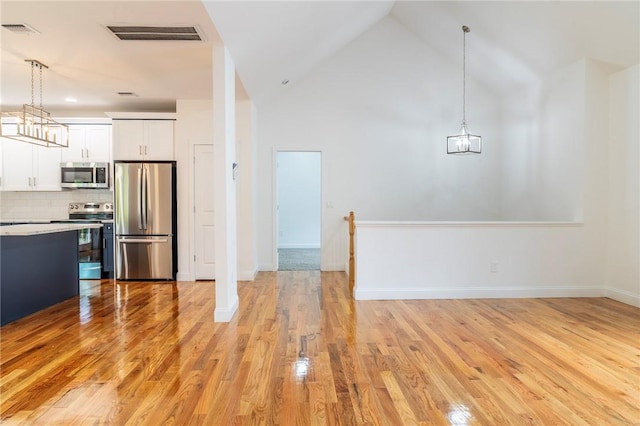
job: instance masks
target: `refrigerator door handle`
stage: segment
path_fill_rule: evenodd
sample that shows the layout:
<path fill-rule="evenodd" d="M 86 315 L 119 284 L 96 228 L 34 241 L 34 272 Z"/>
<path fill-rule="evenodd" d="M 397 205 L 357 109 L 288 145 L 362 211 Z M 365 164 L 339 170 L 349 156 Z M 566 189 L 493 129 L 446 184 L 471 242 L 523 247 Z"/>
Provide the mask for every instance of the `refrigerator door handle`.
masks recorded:
<path fill-rule="evenodd" d="M 148 172 L 145 166 L 143 164 L 142 169 L 142 213 L 143 229 L 147 231 L 148 223 Z"/>
<path fill-rule="evenodd" d="M 157 238 L 157 237 L 153 239 L 139 238 L 129 238 L 123 239 L 120 237 L 118 237 L 119 242 L 124 243 L 165 243 L 169 242 L 169 238 Z"/>
<path fill-rule="evenodd" d="M 142 166 L 137 171 L 137 207 L 138 213 L 137 215 L 138 229 L 141 230 L 143 229 L 142 214 Z"/>

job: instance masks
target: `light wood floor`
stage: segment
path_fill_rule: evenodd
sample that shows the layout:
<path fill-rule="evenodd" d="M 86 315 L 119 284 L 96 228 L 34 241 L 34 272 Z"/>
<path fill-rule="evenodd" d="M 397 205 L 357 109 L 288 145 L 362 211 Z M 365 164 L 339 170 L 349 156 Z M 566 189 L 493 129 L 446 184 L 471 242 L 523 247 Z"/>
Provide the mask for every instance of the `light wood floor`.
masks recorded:
<path fill-rule="evenodd" d="M 396 301 L 351 301 L 347 295 L 347 277 L 344 273 L 284 272 L 260 274 L 254 283 L 239 283 L 240 309 L 230 324 L 213 324 L 214 284 L 210 282 L 161 284 L 104 282 L 84 285 L 81 296 L 1 328 L 0 420 L 5 424 L 38 424 L 251 425 L 363 424 L 488 425 L 640 425 L 640 310 L 608 299 L 543 299 Z"/>

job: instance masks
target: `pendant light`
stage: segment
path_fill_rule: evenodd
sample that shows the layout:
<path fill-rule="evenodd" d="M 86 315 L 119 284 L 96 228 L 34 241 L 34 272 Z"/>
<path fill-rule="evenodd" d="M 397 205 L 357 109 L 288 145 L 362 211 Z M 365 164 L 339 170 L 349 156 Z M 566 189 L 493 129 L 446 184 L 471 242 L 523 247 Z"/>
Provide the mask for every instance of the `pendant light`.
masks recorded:
<path fill-rule="evenodd" d="M 52 119 L 49 112 L 43 109 L 42 102 L 42 70 L 49 67 L 36 60 L 32 59 L 26 59 L 25 62 L 31 63 L 31 104 L 24 104 L 22 110 L 13 112 L 3 112 L 0 124 L 0 136 L 6 138 L 20 141 L 47 147 L 68 147 L 68 126 Z M 39 107 L 35 105 L 34 98 L 34 72 L 36 68 L 39 72 L 40 84 L 40 102 Z"/>
<path fill-rule="evenodd" d="M 463 79 L 462 92 L 463 96 L 462 111 L 462 122 L 461 129 L 458 134 L 447 137 L 447 154 L 480 154 L 482 149 L 482 141 L 481 136 L 469 133 L 465 119 L 466 95 L 465 91 L 466 87 L 466 35 L 471 30 L 466 26 L 462 26 L 463 36 Z"/>

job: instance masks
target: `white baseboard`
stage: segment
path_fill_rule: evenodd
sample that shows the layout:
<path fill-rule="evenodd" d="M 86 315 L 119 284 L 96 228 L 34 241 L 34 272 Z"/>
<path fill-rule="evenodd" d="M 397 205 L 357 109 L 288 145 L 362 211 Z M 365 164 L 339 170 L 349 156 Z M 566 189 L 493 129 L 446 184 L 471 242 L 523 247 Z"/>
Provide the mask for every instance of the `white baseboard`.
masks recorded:
<path fill-rule="evenodd" d="M 257 270 L 246 270 L 242 271 L 238 271 L 238 280 L 241 281 L 254 281 L 257 273 Z"/>
<path fill-rule="evenodd" d="M 271 263 L 266 263 L 264 264 L 259 264 L 258 267 L 258 271 L 277 271 L 277 268 L 274 268 L 274 265 Z"/>
<path fill-rule="evenodd" d="M 176 276 L 176 281 L 194 281 L 194 277 L 189 273 L 182 273 L 178 272 Z"/>
<path fill-rule="evenodd" d="M 321 264 L 321 271 L 345 271 L 344 264 L 338 263 L 328 263 L 324 264 Z"/>
<path fill-rule="evenodd" d="M 433 288 L 425 289 L 413 288 L 365 289 L 359 289 L 356 282 L 356 287 L 354 291 L 356 300 L 399 300 L 422 299 L 461 299 L 484 298 L 541 298 L 564 297 L 605 297 L 604 289 L 591 287 L 524 287 L 518 288 L 490 287 Z"/>
<path fill-rule="evenodd" d="M 214 311 L 214 322 L 230 322 L 237 310 L 239 305 L 237 296 L 234 301 L 233 305 L 227 308 L 223 309 L 216 307 Z"/>
<path fill-rule="evenodd" d="M 320 249 L 322 245 L 313 243 L 307 244 L 302 243 L 304 244 L 282 244 L 278 246 L 278 248 L 287 249 L 297 249 L 295 248 L 304 249 Z"/>
<path fill-rule="evenodd" d="M 609 288 L 605 288 L 605 296 L 611 299 L 640 308 L 640 295 L 636 294 L 626 291 L 617 289 Z"/>

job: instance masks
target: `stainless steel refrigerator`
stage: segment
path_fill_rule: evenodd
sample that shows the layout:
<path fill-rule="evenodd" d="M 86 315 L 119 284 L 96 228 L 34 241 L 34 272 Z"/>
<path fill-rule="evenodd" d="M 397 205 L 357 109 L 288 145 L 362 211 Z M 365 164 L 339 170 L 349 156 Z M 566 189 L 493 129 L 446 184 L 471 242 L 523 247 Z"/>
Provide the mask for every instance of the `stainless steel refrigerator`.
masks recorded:
<path fill-rule="evenodd" d="M 177 226 L 176 203 L 176 161 L 151 162 L 117 161 L 114 164 L 115 193 L 114 214 L 116 242 L 116 278 L 126 280 L 175 280 L 177 269 L 177 245 L 176 234 Z"/>

